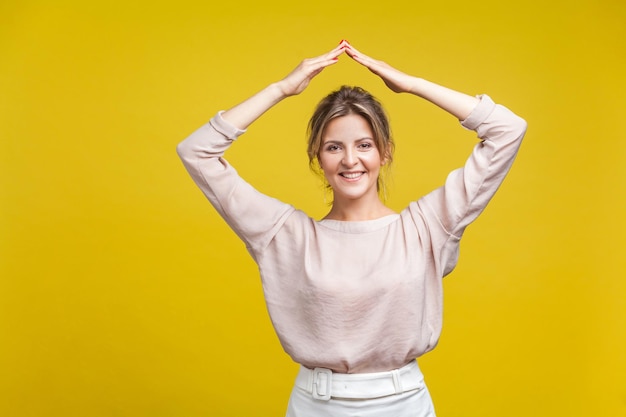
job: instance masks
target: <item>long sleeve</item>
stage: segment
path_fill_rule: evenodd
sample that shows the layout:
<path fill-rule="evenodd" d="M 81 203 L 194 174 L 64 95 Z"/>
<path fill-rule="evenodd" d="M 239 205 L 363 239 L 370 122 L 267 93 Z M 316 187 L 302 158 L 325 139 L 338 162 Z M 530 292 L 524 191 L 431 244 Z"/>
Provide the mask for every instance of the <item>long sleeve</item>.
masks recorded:
<path fill-rule="evenodd" d="M 502 105 L 495 104 L 490 97 L 483 95 L 480 102 L 470 115 L 460 123 L 467 129 L 475 130 L 481 141 L 474 148 L 464 167 L 451 172 L 444 185 L 420 199 L 413 208 L 423 216 L 428 225 L 434 251 L 442 254 L 441 264 L 443 276 L 449 273 L 456 263 L 458 255 L 458 242 L 467 226 L 479 216 L 493 196 L 506 176 L 514 160 L 526 130 L 527 125 L 525 121 Z"/>
<path fill-rule="evenodd" d="M 244 131 L 229 124 L 218 113 L 209 122 L 198 129 L 177 146 L 177 151 L 186 168 L 195 182 L 218 212 L 244 242 L 251 254 L 257 253 L 266 246 L 289 215 L 294 211 L 294 207 L 260 193 L 240 177 L 235 169 L 222 157 L 225 151 Z"/>

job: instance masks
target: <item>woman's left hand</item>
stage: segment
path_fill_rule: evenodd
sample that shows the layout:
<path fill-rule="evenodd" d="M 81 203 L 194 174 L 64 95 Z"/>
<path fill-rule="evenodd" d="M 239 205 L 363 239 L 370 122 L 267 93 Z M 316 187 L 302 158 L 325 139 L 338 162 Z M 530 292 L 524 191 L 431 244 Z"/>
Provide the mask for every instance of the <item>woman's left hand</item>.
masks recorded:
<path fill-rule="evenodd" d="M 416 78 L 398 70 L 384 62 L 370 57 L 357 50 L 350 44 L 344 41 L 344 52 L 354 60 L 367 68 L 382 79 L 389 89 L 397 93 L 411 93 Z"/>

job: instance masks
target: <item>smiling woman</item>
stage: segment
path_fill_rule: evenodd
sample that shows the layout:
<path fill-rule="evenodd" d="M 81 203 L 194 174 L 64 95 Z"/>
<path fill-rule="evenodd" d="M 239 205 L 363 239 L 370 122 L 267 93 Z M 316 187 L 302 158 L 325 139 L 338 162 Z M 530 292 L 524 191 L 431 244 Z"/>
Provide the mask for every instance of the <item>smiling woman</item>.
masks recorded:
<path fill-rule="evenodd" d="M 374 135 L 368 123 L 361 115 L 350 114 L 332 120 L 325 129 L 322 149 L 318 156 L 320 166 L 329 185 L 333 191 L 334 199 L 333 208 L 325 218 L 339 220 L 351 220 L 355 217 L 377 218 L 393 212 L 385 206 L 378 196 L 378 185 L 380 169 L 386 162 L 381 158 L 379 150 L 374 143 Z M 359 206 L 366 208 L 368 212 L 357 214 L 357 210 L 352 207 L 352 202 L 359 202 Z"/>
<path fill-rule="evenodd" d="M 394 146 L 387 117 L 381 104 L 370 94 L 361 88 L 345 86 L 330 94 L 320 102 L 309 122 L 309 139 L 308 152 L 311 168 L 319 166 L 336 202 L 326 218 L 341 220 L 355 220 L 379 217 L 394 212 L 385 206 L 379 197 L 385 191 L 384 174 L 392 162 Z M 361 212 L 352 204 L 358 202 L 368 212 Z M 343 198 L 344 202 L 338 202 L 337 198 Z M 341 207 L 347 209 L 340 212 Z"/>
<path fill-rule="evenodd" d="M 356 50 L 344 40 L 338 46 L 320 57 L 305 60 L 289 75 L 236 106 L 219 114 L 177 146 L 179 154 L 192 177 L 222 217 L 244 242 L 260 269 L 268 311 L 284 350 L 301 366 L 288 406 L 287 417 L 392 415 L 398 417 L 434 417 L 434 407 L 415 358 L 435 348 L 442 329 L 442 277 L 450 273 L 457 263 L 459 242 L 467 225 L 478 217 L 498 188 L 514 160 L 526 128 L 525 121 L 484 95 L 476 98 L 403 73 Z M 290 205 L 260 193 L 240 177 L 222 155 L 252 122 L 277 103 L 304 90 L 311 80 L 344 53 L 380 77 L 392 91 L 413 94 L 431 102 L 458 118 L 464 127 L 475 130 L 481 140 L 463 168 L 453 171 L 444 185 L 396 213 L 385 205 L 378 193 L 381 167 L 391 163 L 393 146 L 386 117 L 377 101 L 362 89 L 345 87 L 322 100 L 310 122 L 309 158 L 318 163 L 335 197 L 331 208 L 325 219 L 315 220 Z"/>

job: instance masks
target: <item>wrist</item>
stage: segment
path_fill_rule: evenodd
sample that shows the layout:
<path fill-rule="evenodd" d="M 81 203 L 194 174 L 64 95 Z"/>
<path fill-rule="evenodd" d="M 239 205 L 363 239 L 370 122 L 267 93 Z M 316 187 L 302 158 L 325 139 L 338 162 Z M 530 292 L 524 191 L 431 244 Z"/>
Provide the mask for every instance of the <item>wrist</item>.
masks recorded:
<path fill-rule="evenodd" d="M 410 94 L 415 95 L 419 97 L 423 97 L 423 87 L 425 80 L 422 78 L 411 76 L 408 85 L 406 92 Z"/>
<path fill-rule="evenodd" d="M 282 100 L 294 94 L 288 94 L 288 89 L 283 80 L 269 84 L 268 88 L 270 92 L 277 102 Z"/>

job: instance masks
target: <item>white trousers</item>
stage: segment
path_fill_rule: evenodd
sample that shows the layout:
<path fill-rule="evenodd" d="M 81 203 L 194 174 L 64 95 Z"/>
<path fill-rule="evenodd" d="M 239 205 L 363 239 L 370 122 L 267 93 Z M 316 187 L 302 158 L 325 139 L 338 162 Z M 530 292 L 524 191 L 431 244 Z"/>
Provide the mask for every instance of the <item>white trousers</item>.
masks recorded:
<path fill-rule="evenodd" d="M 361 374 L 342 374 L 332 373 L 328 370 L 317 368 L 313 370 L 301 367 L 289 400 L 286 417 L 431 417 L 435 417 L 433 404 L 422 374 L 416 362 L 414 361 L 402 368 L 388 372 Z"/>

